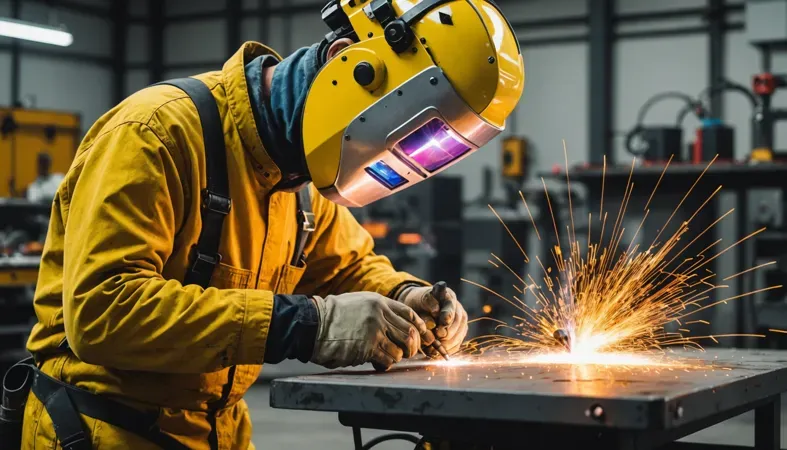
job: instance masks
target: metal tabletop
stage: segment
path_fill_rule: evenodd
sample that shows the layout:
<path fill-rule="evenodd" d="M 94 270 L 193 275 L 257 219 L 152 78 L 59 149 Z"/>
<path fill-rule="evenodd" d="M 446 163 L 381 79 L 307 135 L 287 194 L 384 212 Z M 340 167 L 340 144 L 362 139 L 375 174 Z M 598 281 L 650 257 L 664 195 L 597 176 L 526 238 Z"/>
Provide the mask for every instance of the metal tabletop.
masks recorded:
<path fill-rule="evenodd" d="M 274 380 L 271 389 L 271 407 L 278 408 L 338 412 L 344 425 L 429 433 L 441 428 L 484 434 L 525 433 L 537 426 L 543 431 L 547 426 L 565 433 L 566 428 L 625 431 L 642 436 L 646 433 L 662 432 L 658 439 L 649 437 L 652 442 L 666 443 L 752 409 L 775 404 L 778 410 L 778 396 L 787 390 L 787 352 L 738 350 L 713 350 L 708 352 L 684 354 L 691 362 L 690 367 L 617 367 L 550 365 L 527 363 L 510 363 L 444 367 L 417 362 L 404 364 L 386 373 L 352 370 L 327 374 Z"/>

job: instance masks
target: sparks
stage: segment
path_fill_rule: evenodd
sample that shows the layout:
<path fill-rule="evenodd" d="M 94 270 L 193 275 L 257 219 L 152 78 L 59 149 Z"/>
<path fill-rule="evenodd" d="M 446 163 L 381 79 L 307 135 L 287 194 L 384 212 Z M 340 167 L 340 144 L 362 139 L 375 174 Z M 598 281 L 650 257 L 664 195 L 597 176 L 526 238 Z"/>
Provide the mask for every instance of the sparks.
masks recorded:
<path fill-rule="evenodd" d="M 721 185 L 703 201 L 697 210 L 667 238 L 665 230 L 716 159 L 714 158 L 702 172 L 663 225 L 652 244 L 638 244 L 634 238 L 624 251 L 618 250 L 625 234 L 624 219 L 634 188 L 632 180 L 635 168 L 632 164 L 622 201 L 611 228 L 611 236 L 604 242 L 608 213 L 603 210 L 603 193 L 606 175 L 606 160 L 602 174 L 602 198 L 598 218 L 602 230 L 597 243 L 590 242 L 590 230 L 587 245 L 580 245 L 576 237 L 572 203 L 569 195 L 570 227 L 566 227 L 567 239 L 561 240 L 549 193 L 543 180 L 544 193 L 557 245 L 551 251 L 551 264 L 537 256 L 533 259 L 543 274 L 540 285 L 528 274 L 529 284 L 496 255 L 488 261 L 495 267 L 508 269 L 526 289 L 516 289 L 523 297 L 508 298 L 472 280 L 463 280 L 500 298 L 516 309 L 514 325 L 494 318 L 496 333 L 475 338 L 465 343 L 460 358 L 438 364 L 446 368 L 482 363 L 475 356 L 488 353 L 506 353 L 506 358 L 483 358 L 485 364 L 493 363 L 637 366 L 676 365 L 662 356 L 675 346 L 703 352 L 700 340 L 718 343 L 721 338 L 740 336 L 733 334 L 707 334 L 707 326 L 702 336 L 692 336 L 689 324 L 710 325 L 706 320 L 691 320 L 695 314 L 757 293 L 782 287 L 772 286 L 733 296 L 725 295 L 723 300 L 713 301 L 711 293 L 728 288 L 723 282 L 749 273 L 774 263 L 753 267 L 715 282 L 719 278 L 706 267 L 718 257 L 762 232 L 758 230 L 720 250 L 714 248 L 720 240 L 692 255 L 685 254 L 698 239 L 731 214 L 731 210 L 706 227 L 695 228 L 693 222 L 700 212 L 721 191 Z M 636 236 L 649 217 L 649 207 L 669 166 L 668 162 L 647 202 Z M 522 246 L 497 212 L 489 206 L 519 249 L 526 262 L 530 261 Z M 540 241 L 541 235 L 533 217 L 529 215 Z M 534 295 L 534 301 L 528 304 L 526 295 Z M 525 196 L 520 193 L 523 203 L 529 212 Z M 566 168 L 566 182 L 570 187 L 569 172 Z M 589 225 L 594 216 L 591 212 L 588 216 Z M 775 334 L 786 332 L 772 329 Z M 689 239 L 688 245 L 678 245 Z"/>

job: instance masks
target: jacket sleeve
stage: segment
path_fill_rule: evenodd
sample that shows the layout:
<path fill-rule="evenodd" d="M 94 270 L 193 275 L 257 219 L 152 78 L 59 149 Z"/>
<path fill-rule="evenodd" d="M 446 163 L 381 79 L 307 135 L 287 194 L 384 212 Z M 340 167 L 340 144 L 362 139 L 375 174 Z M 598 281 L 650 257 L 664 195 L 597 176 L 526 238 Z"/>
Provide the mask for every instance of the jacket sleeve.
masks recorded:
<path fill-rule="evenodd" d="M 71 195 L 65 232 L 63 312 L 67 339 L 76 356 L 87 363 L 120 369 L 172 373 L 202 373 L 216 371 L 231 365 L 263 363 L 274 295 L 269 291 L 204 289 L 161 276 L 164 266 L 172 252 L 175 239 L 185 217 L 183 174 L 188 170 L 179 153 L 170 149 L 146 124 L 123 124 L 99 138 L 75 164 L 75 170 L 82 170 L 74 186 L 66 185 Z"/>
<path fill-rule="evenodd" d="M 373 250 L 374 244 L 372 237 L 356 220 L 347 208 L 337 205 L 321 196 L 311 185 L 316 228 L 306 248 L 307 256 L 307 268 L 302 281 L 298 284 L 297 292 L 309 295 L 335 295 L 350 292 L 369 291 L 393 298 L 404 285 L 414 284 L 427 285 L 425 282 L 407 273 L 396 271 L 387 257 L 375 254 Z"/>

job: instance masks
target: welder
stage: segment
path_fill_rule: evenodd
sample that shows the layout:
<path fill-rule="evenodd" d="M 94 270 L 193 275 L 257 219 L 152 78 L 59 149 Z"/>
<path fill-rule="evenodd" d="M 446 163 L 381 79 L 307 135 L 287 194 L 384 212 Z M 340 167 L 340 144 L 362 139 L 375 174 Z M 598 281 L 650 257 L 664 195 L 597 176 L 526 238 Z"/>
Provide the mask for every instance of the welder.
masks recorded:
<path fill-rule="evenodd" d="M 259 43 L 245 43 L 220 71 L 162 83 L 136 93 L 98 120 L 87 134 L 55 198 L 35 299 L 37 322 L 27 345 L 36 360 L 28 364 L 34 379 L 27 402 L 21 434 L 24 448 L 97 448 L 252 449 L 249 411 L 242 398 L 265 364 L 295 359 L 332 368 L 372 363 L 384 369 L 423 350 L 434 357 L 441 345 L 449 355 L 458 350 L 467 332 L 467 315 L 451 289 L 436 297 L 429 283 L 393 269 L 387 258 L 374 254 L 372 240 L 346 207 L 360 207 L 424 181 L 472 154 L 500 133 L 524 90 L 524 63 L 513 31 L 496 5 L 488 0 L 333 0 L 322 11 L 331 31 L 323 41 L 283 59 Z"/>

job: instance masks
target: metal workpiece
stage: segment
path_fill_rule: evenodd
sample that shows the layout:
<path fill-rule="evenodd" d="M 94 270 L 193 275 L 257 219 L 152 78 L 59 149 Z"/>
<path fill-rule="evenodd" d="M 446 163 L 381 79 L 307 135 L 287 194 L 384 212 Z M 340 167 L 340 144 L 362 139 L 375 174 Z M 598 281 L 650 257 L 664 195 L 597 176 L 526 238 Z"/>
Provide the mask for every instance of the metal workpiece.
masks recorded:
<path fill-rule="evenodd" d="M 667 432 L 668 442 L 767 403 L 787 389 L 787 353 L 763 351 L 712 350 L 707 352 L 677 353 L 673 356 L 685 356 L 690 366 L 634 367 L 550 365 L 527 363 L 476 364 L 463 366 L 455 362 L 442 364 L 425 361 L 400 364 L 387 373 L 352 370 L 320 375 L 274 380 L 271 389 L 271 406 L 277 408 L 339 412 L 346 425 L 427 433 L 434 427 L 446 422 L 469 433 L 481 425 L 501 427 L 514 433 L 534 425 L 541 430 L 548 426 L 636 432 Z"/>

